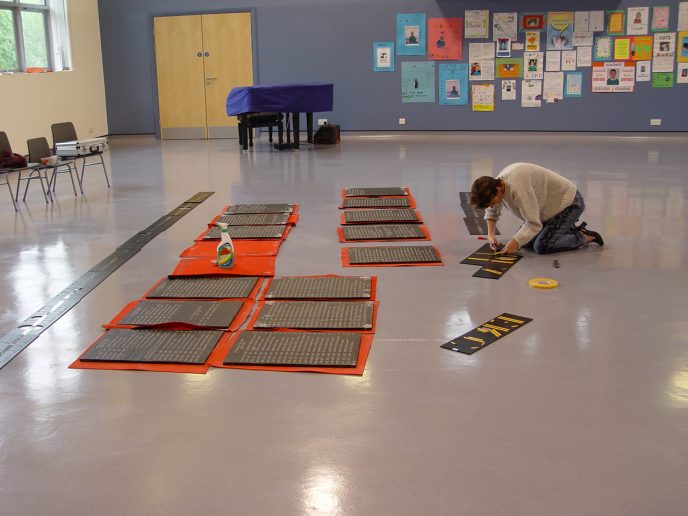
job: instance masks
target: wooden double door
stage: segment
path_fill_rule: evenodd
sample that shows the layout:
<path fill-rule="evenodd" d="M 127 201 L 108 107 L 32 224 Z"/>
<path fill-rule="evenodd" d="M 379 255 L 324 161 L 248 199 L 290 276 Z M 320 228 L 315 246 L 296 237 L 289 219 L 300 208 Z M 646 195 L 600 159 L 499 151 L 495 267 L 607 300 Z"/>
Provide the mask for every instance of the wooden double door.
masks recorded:
<path fill-rule="evenodd" d="M 228 117 L 226 113 L 226 98 L 232 87 L 253 85 L 253 62 L 250 12 L 154 17 L 154 30 L 160 133 L 162 139 L 238 138 L 237 117 Z"/>

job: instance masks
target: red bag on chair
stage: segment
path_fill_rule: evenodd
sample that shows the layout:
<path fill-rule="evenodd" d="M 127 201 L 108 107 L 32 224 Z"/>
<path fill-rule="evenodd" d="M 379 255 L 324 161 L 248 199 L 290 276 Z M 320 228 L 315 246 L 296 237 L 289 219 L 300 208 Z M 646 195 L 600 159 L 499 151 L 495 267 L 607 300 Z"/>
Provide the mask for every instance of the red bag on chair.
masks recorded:
<path fill-rule="evenodd" d="M 22 168 L 27 166 L 27 161 L 25 157 L 19 154 L 13 153 L 4 152 L 0 158 L 0 168 Z"/>

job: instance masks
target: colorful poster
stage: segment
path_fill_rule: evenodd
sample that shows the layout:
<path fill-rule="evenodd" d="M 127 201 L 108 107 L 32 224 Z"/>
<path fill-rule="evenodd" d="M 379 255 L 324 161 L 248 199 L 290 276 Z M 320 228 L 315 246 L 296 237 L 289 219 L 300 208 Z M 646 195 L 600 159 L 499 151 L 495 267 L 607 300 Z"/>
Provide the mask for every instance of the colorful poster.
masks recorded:
<path fill-rule="evenodd" d="M 493 40 L 497 41 L 500 38 L 517 39 L 518 25 L 518 15 L 515 11 L 511 13 L 493 13 L 493 20 L 492 24 L 493 30 Z"/>
<path fill-rule="evenodd" d="M 624 35 L 625 23 L 625 11 L 621 10 L 607 10 L 607 35 Z"/>
<path fill-rule="evenodd" d="M 501 37 L 496 40 L 497 45 L 496 56 L 502 58 L 507 57 L 511 57 L 511 49 L 512 39 L 504 37 Z"/>
<path fill-rule="evenodd" d="M 465 24 L 464 37 L 468 39 L 485 39 L 489 37 L 489 10 L 465 10 Z"/>
<path fill-rule="evenodd" d="M 604 36 L 595 38 L 595 43 L 593 49 L 593 59 L 596 61 L 606 61 L 611 60 L 612 56 L 612 38 L 607 36 Z"/>
<path fill-rule="evenodd" d="M 652 88 L 669 88 L 673 87 L 674 77 L 674 72 L 661 72 L 659 73 L 652 73 Z"/>
<path fill-rule="evenodd" d="M 631 60 L 642 61 L 650 60 L 652 58 L 653 42 L 652 36 L 634 36 L 631 41 L 630 51 Z"/>
<path fill-rule="evenodd" d="M 547 16 L 547 43 L 546 48 L 549 50 L 569 50 L 573 48 L 573 34 L 574 12 L 549 12 Z"/>
<path fill-rule="evenodd" d="M 542 80 L 522 80 L 521 103 L 521 107 L 541 107 L 542 93 Z"/>
<path fill-rule="evenodd" d="M 545 72 L 543 87 L 543 97 L 546 103 L 554 103 L 563 99 L 564 95 L 564 72 Z"/>
<path fill-rule="evenodd" d="M 516 80 L 513 79 L 501 80 L 501 101 L 507 101 L 516 100 Z"/>
<path fill-rule="evenodd" d="M 669 30 L 669 26 L 670 6 L 654 6 L 652 9 L 652 19 L 651 28 L 652 32 L 666 32 Z"/>
<path fill-rule="evenodd" d="M 590 11 L 590 17 L 589 21 L 590 25 L 590 32 L 604 32 L 604 23 L 605 13 L 601 9 L 597 11 Z"/>
<path fill-rule="evenodd" d="M 520 78 L 523 74 L 523 58 L 498 58 L 495 62 L 496 70 L 495 74 L 497 78 Z"/>
<path fill-rule="evenodd" d="M 649 7 L 628 7 L 628 15 L 626 31 L 626 35 L 644 35 L 648 34 L 649 20 Z"/>
<path fill-rule="evenodd" d="M 476 84 L 472 85 L 472 111 L 489 112 L 494 111 L 494 84 L 491 83 L 487 84 Z"/>
<path fill-rule="evenodd" d="M 677 54 L 676 58 L 678 62 L 688 62 L 688 31 L 678 32 Z"/>
<path fill-rule="evenodd" d="M 430 18 L 428 21 L 428 59 L 435 60 L 460 60 L 463 58 L 462 54 L 463 44 L 462 38 L 463 22 L 462 18 Z"/>
<path fill-rule="evenodd" d="M 688 63 L 678 63 L 677 67 L 676 84 L 688 84 Z"/>
<path fill-rule="evenodd" d="M 688 31 L 688 2 L 679 2 L 678 9 L 678 16 L 677 31 Z"/>
<path fill-rule="evenodd" d="M 534 31 L 527 31 L 525 34 L 525 51 L 530 52 L 535 52 L 540 51 L 540 32 Z"/>
<path fill-rule="evenodd" d="M 561 51 L 556 51 L 548 50 L 546 51 L 545 70 L 548 71 L 559 71 L 561 68 Z"/>
<path fill-rule="evenodd" d="M 532 31 L 536 31 L 540 32 L 545 30 L 546 21 L 546 17 L 545 13 L 536 13 L 531 12 L 527 13 L 519 13 L 519 29 L 521 32 Z"/>
<path fill-rule="evenodd" d="M 439 63 L 439 73 L 438 96 L 440 105 L 466 105 L 468 101 L 468 65 L 465 63 Z"/>
<path fill-rule="evenodd" d="M 584 46 L 593 46 L 593 39 L 594 32 L 573 32 L 573 47 Z"/>
<path fill-rule="evenodd" d="M 394 72 L 394 42 L 375 42 L 373 46 L 374 72 Z"/>
<path fill-rule="evenodd" d="M 562 51 L 561 56 L 561 71 L 572 71 L 576 69 L 577 65 L 577 54 L 576 50 L 572 50 L 568 51 Z"/>
<path fill-rule="evenodd" d="M 649 82 L 651 79 L 651 61 L 640 61 L 636 63 L 636 82 Z"/>
<path fill-rule="evenodd" d="M 654 35 L 653 50 L 653 57 L 674 57 L 676 37 L 676 33 L 672 32 L 668 32 Z"/>
<path fill-rule="evenodd" d="M 435 102 L 435 62 L 401 62 L 401 77 L 402 103 L 431 102 Z"/>
<path fill-rule="evenodd" d="M 593 63 L 592 72 L 592 93 L 598 93 L 633 92 L 635 81 L 635 64 L 628 62 L 608 62 L 604 63 Z"/>
<path fill-rule="evenodd" d="M 492 60 L 471 61 L 469 64 L 469 81 L 494 80 L 495 63 L 494 59 Z"/>
<path fill-rule="evenodd" d="M 592 63 L 592 47 L 577 47 L 577 67 L 590 67 Z"/>
<path fill-rule="evenodd" d="M 614 60 L 626 60 L 630 59 L 630 55 L 631 37 L 618 37 L 614 39 Z"/>
<path fill-rule="evenodd" d="M 565 97 L 582 97 L 582 83 L 583 81 L 581 72 L 570 72 L 566 73 L 565 86 L 565 91 L 564 93 Z"/>
<path fill-rule="evenodd" d="M 396 43 L 398 55 L 426 55 L 426 36 L 425 32 L 426 22 L 426 17 L 424 13 L 416 13 L 412 14 L 396 14 L 397 28 L 397 32 Z"/>
<path fill-rule="evenodd" d="M 524 79 L 531 80 L 543 79 L 544 75 L 544 52 L 524 52 L 524 71 L 523 75 Z"/>
<path fill-rule="evenodd" d="M 590 11 L 576 11 L 574 14 L 574 32 L 590 32 Z"/>

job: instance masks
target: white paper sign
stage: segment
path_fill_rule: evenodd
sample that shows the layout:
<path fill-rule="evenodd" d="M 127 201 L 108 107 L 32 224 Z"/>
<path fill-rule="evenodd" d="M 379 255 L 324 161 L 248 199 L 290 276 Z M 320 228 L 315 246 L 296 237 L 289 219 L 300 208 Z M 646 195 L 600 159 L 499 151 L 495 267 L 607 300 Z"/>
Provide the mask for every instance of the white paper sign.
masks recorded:
<path fill-rule="evenodd" d="M 627 13 L 627 22 L 626 35 L 644 35 L 648 34 L 649 20 L 649 7 L 629 7 Z"/>
<path fill-rule="evenodd" d="M 651 61 L 638 61 L 636 64 L 636 82 L 647 82 L 651 80 Z"/>
<path fill-rule="evenodd" d="M 586 32 L 590 31 L 589 25 L 590 13 L 589 11 L 576 11 L 574 15 L 574 32 Z"/>
<path fill-rule="evenodd" d="M 494 41 L 489 43 L 469 43 L 469 61 L 493 60 L 495 57 L 495 45 Z"/>
<path fill-rule="evenodd" d="M 674 57 L 675 49 L 675 38 L 676 34 L 673 32 L 669 32 L 665 33 L 658 33 L 654 35 L 653 50 L 653 57 Z"/>
<path fill-rule="evenodd" d="M 678 66 L 676 76 L 676 84 L 688 84 L 688 63 L 678 63 Z"/>
<path fill-rule="evenodd" d="M 516 80 L 511 79 L 507 80 L 502 80 L 501 85 L 501 100 L 504 101 L 512 100 L 516 100 Z"/>
<path fill-rule="evenodd" d="M 561 68 L 561 51 L 548 50 L 546 53 L 546 60 L 545 71 L 559 71 Z"/>
<path fill-rule="evenodd" d="M 470 39 L 468 38 L 483 39 L 488 38 L 489 34 L 489 10 L 465 10 L 464 33 L 464 38 Z"/>
<path fill-rule="evenodd" d="M 493 39 L 495 41 L 499 38 L 506 38 L 515 39 L 517 38 L 518 24 L 518 14 L 515 12 L 511 13 L 493 13 Z"/>
<path fill-rule="evenodd" d="M 542 91 L 542 80 L 522 80 L 521 105 L 523 107 L 541 107 Z"/>
<path fill-rule="evenodd" d="M 593 46 L 593 32 L 573 32 L 573 47 L 584 46 Z"/>
<path fill-rule="evenodd" d="M 547 103 L 552 103 L 563 99 L 564 93 L 564 72 L 545 72 L 543 88 L 543 97 Z"/>
<path fill-rule="evenodd" d="M 572 71 L 576 69 L 577 61 L 577 54 L 576 50 L 572 50 L 568 51 L 562 51 L 561 60 L 561 70 L 566 71 Z"/>
<path fill-rule="evenodd" d="M 674 72 L 674 58 L 670 56 L 659 56 L 653 58 L 652 64 L 652 68 L 653 72 Z"/>
<path fill-rule="evenodd" d="M 482 60 L 480 61 L 469 61 L 469 80 L 473 81 L 494 80 L 495 76 L 495 60 Z"/>
<path fill-rule="evenodd" d="M 589 30 L 592 32 L 601 32 L 605 30 L 604 23 L 604 11 L 591 11 L 589 18 L 589 26 L 590 24 Z"/>
<path fill-rule="evenodd" d="M 677 31 L 688 31 L 688 2 L 679 2 L 678 11 L 678 18 Z"/>
<path fill-rule="evenodd" d="M 592 47 L 577 47 L 577 67 L 590 67 L 592 63 Z"/>

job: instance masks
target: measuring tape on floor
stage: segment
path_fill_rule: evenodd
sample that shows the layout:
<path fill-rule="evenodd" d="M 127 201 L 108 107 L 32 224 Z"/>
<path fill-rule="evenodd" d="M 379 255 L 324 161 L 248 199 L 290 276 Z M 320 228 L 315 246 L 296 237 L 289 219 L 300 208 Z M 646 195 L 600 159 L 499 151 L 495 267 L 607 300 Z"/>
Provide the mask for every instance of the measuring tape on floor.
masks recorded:
<path fill-rule="evenodd" d="M 533 278 L 528 281 L 529 286 L 533 288 L 546 289 L 552 289 L 558 287 L 558 281 L 553 279 L 545 278 Z"/>

